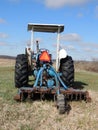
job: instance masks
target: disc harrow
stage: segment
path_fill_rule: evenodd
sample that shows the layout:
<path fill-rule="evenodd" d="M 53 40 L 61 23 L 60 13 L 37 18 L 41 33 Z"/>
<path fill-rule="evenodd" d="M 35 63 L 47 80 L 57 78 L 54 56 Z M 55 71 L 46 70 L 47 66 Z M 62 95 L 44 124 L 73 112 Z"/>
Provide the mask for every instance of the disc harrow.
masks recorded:
<path fill-rule="evenodd" d="M 34 94 L 46 95 L 44 94 L 51 94 L 55 96 L 57 96 L 56 91 L 56 89 L 51 89 L 53 90 L 49 89 L 44 88 L 46 87 L 40 88 L 33 88 L 27 87 L 23 87 L 19 90 L 18 94 L 14 97 L 15 100 L 20 101 L 26 100 L 28 97 L 29 99 L 33 97 L 31 96 Z M 89 96 L 89 92 L 88 91 L 78 90 L 71 88 L 67 89 L 69 90 L 62 90 L 61 88 L 60 93 L 61 95 L 62 93 L 65 97 L 65 100 L 70 101 L 79 101 L 83 100 L 87 102 L 91 102 L 91 97 Z"/>

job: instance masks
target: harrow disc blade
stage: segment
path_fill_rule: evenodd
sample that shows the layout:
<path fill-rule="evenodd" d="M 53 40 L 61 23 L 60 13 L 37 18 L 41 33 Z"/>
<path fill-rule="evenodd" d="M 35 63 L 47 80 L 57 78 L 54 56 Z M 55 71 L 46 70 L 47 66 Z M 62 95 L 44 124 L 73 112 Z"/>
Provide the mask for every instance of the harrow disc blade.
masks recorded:
<path fill-rule="evenodd" d="M 71 101 L 76 100 L 74 101 L 79 101 L 83 100 L 87 102 L 91 102 L 91 97 L 90 99 L 89 92 L 88 91 L 78 90 L 71 88 L 70 89 L 63 91 L 60 92 L 63 93 L 65 96 L 66 100 Z"/>

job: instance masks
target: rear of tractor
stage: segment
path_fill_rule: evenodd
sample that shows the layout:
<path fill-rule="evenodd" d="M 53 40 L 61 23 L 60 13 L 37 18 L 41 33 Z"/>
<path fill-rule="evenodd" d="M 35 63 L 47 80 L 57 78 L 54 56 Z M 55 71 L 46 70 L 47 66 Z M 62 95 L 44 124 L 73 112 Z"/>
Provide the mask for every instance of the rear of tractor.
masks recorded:
<path fill-rule="evenodd" d="M 59 50 L 59 43 L 60 33 L 63 32 L 64 28 L 64 26 L 62 25 L 56 25 L 48 24 L 50 25 L 44 24 L 28 24 L 28 30 L 31 31 L 32 31 L 31 43 L 31 47 L 29 49 L 27 46 L 25 53 L 26 54 L 21 54 L 16 57 L 15 72 L 15 87 L 18 88 L 18 93 L 15 97 L 15 100 L 23 101 L 27 99 L 25 98 L 35 98 L 36 95 L 39 94 L 42 100 L 44 98 L 46 94 L 51 95 L 53 95 L 54 99 L 55 101 L 56 99 L 58 110 L 59 108 L 59 113 L 64 113 L 66 108 L 66 101 L 69 100 L 77 99 L 78 100 L 82 100 L 82 99 L 87 101 L 90 100 L 89 95 L 87 91 L 82 91 L 73 89 L 74 85 L 74 64 L 71 56 L 68 56 L 65 50 L 63 49 Z M 47 49 L 41 49 L 40 50 L 38 41 L 36 41 L 36 52 L 34 52 L 34 44 L 33 33 L 36 32 L 53 32 L 53 33 L 57 32 L 57 48 L 56 67 L 56 71 L 54 67 L 53 68 L 53 63 L 52 56 Z M 32 76 L 34 80 L 35 81 L 31 84 L 29 84 L 29 76 Z"/>

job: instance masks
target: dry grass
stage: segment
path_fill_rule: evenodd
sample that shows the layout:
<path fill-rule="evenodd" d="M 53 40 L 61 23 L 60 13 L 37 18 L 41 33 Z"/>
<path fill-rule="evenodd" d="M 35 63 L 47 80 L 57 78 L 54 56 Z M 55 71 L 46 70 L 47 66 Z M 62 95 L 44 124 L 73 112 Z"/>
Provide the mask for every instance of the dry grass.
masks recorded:
<path fill-rule="evenodd" d="M 76 61 L 75 64 L 75 68 L 79 70 L 83 69 L 81 70 L 83 70 L 95 72 L 98 72 L 98 61 L 94 61 L 90 62 L 86 61 Z"/>
<path fill-rule="evenodd" d="M 3 66 L 13 66 L 15 64 L 15 60 L 13 59 L 4 59 L 0 58 L 0 64 L 1 68 Z"/>
<path fill-rule="evenodd" d="M 3 102 L 3 100 L 4 99 L 0 98 L 0 130 L 41 130 L 97 130 L 98 126 L 98 97 L 97 99 L 98 92 L 90 92 L 90 93 L 92 97 L 92 101 L 91 103 L 79 102 L 72 102 L 70 103 L 71 107 L 71 110 L 69 114 L 59 115 L 57 110 L 55 106 L 54 108 L 54 103 L 52 102 L 44 101 L 40 101 L 21 103 L 17 103 L 15 102 L 11 103 L 7 102 Z"/>

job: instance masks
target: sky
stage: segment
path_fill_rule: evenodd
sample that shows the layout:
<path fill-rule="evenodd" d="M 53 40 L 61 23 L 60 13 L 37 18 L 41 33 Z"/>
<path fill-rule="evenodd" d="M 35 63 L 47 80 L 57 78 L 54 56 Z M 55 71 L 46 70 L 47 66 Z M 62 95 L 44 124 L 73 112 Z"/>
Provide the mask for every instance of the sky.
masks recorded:
<path fill-rule="evenodd" d="M 31 34 L 32 33 L 27 31 L 27 27 L 28 23 L 33 23 L 52 24 L 63 24 L 64 26 L 64 32 L 60 34 L 60 48 L 65 48 L 68 54 L 68 55 L 72 56 L 74 60 L 98 60 L 98 0 L 0 0 L 0 55 L 5 55 L 16 56 L 19 54 L 25 53 L 25 48 L 30 42 Z M 34 35 L 35 41 L 39 39 L 40 47 L 41 48 L 45 48 L 49 49 L 53 56 L 54 59 L 56 55 L 56 38 L 57 34 L 51 33 L 50 34 L 46 33 L 35 33 Z"/>

